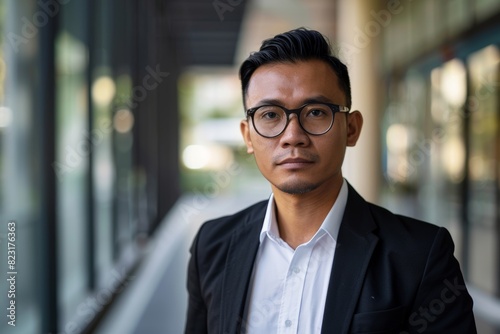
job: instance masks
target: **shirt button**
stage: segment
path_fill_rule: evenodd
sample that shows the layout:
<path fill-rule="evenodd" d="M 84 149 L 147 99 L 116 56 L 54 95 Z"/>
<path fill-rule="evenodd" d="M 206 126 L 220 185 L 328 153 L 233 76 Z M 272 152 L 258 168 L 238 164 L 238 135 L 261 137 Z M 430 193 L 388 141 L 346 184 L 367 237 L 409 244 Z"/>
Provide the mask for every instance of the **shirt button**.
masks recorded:
<path fill-rule="evenodd" d="M 300 268 L 296 267 L 293 269 L 294 273 L 298 274 L 300 272 Z"/>
<path fill-rule="evenodd" d="M 292 325 L 292 321 L 290 320 L 286 320 L 285 322 L 285 326 L 288 327 L 290 327 Z"/>

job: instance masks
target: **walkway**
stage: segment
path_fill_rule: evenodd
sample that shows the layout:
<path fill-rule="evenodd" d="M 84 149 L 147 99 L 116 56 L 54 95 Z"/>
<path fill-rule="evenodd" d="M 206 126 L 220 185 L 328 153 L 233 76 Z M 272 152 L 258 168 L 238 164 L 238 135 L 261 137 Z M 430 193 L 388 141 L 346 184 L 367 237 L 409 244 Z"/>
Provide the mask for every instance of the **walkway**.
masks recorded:
<path fill-rule="evenodd" d="M 123 334 L 177 334 L 182 333 L 186 316 L 187 302 L 186 279 L 190 245 L 198 229 L 203 222 L 209 219 L 233 213 L 269 196 L 270 190 L 266 188 L 257 188 L 250 191 L 221 195 L 211 199 L 201 194 L 182 196 L 164 220 L 156 234 L 147 258 L 129 284 L 126 290 L 121 293 L 95 333 L 102 334 L 118 333 Z"/>

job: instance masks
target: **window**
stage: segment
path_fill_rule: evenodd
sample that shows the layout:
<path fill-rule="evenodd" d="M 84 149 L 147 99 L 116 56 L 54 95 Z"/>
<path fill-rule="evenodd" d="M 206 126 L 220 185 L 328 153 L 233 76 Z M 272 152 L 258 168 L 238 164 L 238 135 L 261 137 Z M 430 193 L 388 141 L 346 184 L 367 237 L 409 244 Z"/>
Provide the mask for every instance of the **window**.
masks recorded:
<path fill-rule="evenodd" d="M 468 162 L 469 166 L 469 202 L 470 242 L 470 266 L 469 277 L 474 284 L 491 294 L 497 294 L 500 290 L 497 267 L 499 262 L 498 253 L 500 240 L 498 238 L 497 224 L 499 212 L 498 205 L 499 186 L 498 181 L 499 152 L 500 144 L 499 140 L 500 134 L 499 122 L 500 118 L 500 91 L 499 76 L 500 52 L 498 48 L 492 45 L 470 55 L 468 59 L 471 85 L 470 94 L 470 158 Z"/>

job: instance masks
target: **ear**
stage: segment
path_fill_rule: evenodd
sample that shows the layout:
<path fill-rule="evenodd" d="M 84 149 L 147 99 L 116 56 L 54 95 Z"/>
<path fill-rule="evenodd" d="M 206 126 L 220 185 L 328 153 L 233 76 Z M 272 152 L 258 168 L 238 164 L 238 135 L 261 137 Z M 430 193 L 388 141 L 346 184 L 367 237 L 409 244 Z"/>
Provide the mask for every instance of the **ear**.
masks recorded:
<path fill-rule="evenodd" d="M 250 136 L 250 125 L 248 121 L 249 120 L 244 119 L 246 120 L 242 120 L 240 124 L 240 129 L 247 148 L 247 153 L 252 154 L 254 153 L 253 145 Z"/>
<path fill-rule="evenodd" d="M 347 116 L 347 143 L 346 141 L 347 146 L 355 146 L 360 135 L 363 123 L 363 118 L 361 113 L 358 110 L 354 110 L 356 111 L 350 112 Z"/>

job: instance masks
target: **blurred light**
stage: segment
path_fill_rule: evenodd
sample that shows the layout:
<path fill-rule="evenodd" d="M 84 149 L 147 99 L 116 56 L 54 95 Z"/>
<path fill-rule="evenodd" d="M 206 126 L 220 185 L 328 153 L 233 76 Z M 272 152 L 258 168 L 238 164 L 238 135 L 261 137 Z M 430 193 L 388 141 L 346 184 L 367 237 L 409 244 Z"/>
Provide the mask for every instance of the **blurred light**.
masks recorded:
<path fill-rule="evenodd" d="M 234 158 L 232 151 L 229 147 L 222 145 L 189 145 L 184 149 L 182 159 L 185 166 L 190 169 L 197 169 L 220 170 L 227 168 L 227 166 L 233 162 Z"/>
<path fill-rule="evenodd" d="M 186 167 L 190 169 L 200 169 L 204 167 L 208 164 L 209 158 L 209 152 L 206 146 L 199 145 L 189 145 L 184 149 L 183 154 L 183 162 Z"/>
<path fill-rule="evenodd" d="M 11 124 L 12 118 L 12 113 L 11 109 L 3 106 L 1 107 L 0 108 L 0 128 L 4 128 L 9 126 Z"/>
<path fill-rule="evenodd" d="M 467 93 L 466 80 L 466 72 L 464 64 L 458 59 L 454 59 L 449 61 L 443 65 L 443 70 L 441 84 L 441 90 L 444 98 L 453 106 L 457 107 L 461 107 L 465 102 Z"/>
<path fill-rule="evenodd" d="M 95 103 L 100 106 L 105 106 L 110 104 L 115 94 L 116 90 L 115 84 L 113 80 L 108 76 L 102 76 L 95 80 L 92 86 L 92 98 Z"/>
<path fill-rule="evenodd" d="M 440 68 L 436 68 L 431 71 L 431 84 L 432 88 L 438 90 L 440 89 L 440 85 L 442 73 L 442 69 Z"/>
<path fill-rule="evenodd" d="M 116 81 L 116 103 L 121 106 L 124 105 L 130 105 L 130 101 L 132 98 L 132 81 L 131 77 L 127 74 L 123 74 L 116 77 L 115 83 Z"/>
<path fill-rule="evenodd" d="M 210 119 L 202 122 L 194 128 L 194 142 L 210 142 L 224 145 L 235 146 L 242 146 L 244 143 L 240 130 L 240 123 L 242 118 L 222 118 L 220 119 Z"/>
<path fill-rule="evenodd" d="M 500 63 L 500 50 L 494 45 L 490 45 L 483 49 L 483 50 L 485 58 L 487 63 L 492 63 L 496 64 Z M 488 74 L 495 74 L 494 70 L 492 72 Z"/>
<path fill-rule="evenodd" d="M 219 117 L 225 117 L 241 111 L 241 92 L 238 78 L 230 71 L 225 71 L 202 68 L 192 68 L 183 75 L 180 80 L 179 90 L 183 95 L 190 96 L 184 102 L 182 108 L 186 114 L 195 121 L 206 118 Z"/>
<path fill-rule="evenodd" d="M 444 122 L 448 107 L 447 107 L 445 102 L 442 97 L 441 87 L 442 73 L 442 68 L 436 68 L 431 71 L 431 84 L 432 88 L 431 103 L 431 107 L 430 109 L 432 118 L 435 122 L 440 123 Z"/>
<path fill-rule="evenodd" d="M 111 160 L 97 159 L 94 171 L 95 183 L 97 188 L 96 195 L 97 199 L 102 202 L 111 197 L 111 190 L 113 186 L 114 178 L 114 169 Z"/>
<path fill-rule="evenodd" d="M 488 171 L 487 164 L 484 158 L 480 155 L 476 155 L 476 156 L 471 157 L 469 164 L 470 168 L 470 175 L 472 180 L 477 181 L 483 180 L 489 176 L 487 172 Z"/>
<path fill-rule="evenodd" d="M 67 31 L 63 30 L 59 35 L 56 42 L 56 54 L 57 52 L 56 64 L 58 72 L 66 74 L 75 74 L 85 71 L 88 64 L 88 50 L 85 44 L 83 43 L 77 38 Z M 36 45 L 36 43 L 28 43 L 31 44 Z"/>
<path fill-rule="evenodd" d="M 465 151 L 464 146 L 462 142 L 458 137 L 454 137 L 445 142 L 444 145 L 441 157 L 445 170 L 452 181 L 457 183 L 461 181 L 463 177 L 463 169 L 465 161 Z"/>
<path fill-rule="evenodd" d="M 116 131 L 120 133 L 125 133 L 129 132 L 132 128 L 134 124 L 134 117 L 131 111 L 127 109 L 121 109 L 116 112 L 113 118 L 113 125 Z"/>
<path fill-rule="evenodd" d="M 392 124 L 388 129 L 386 135 L 387 146 L 390 151 L 395 153 L 399 153 L 407 151 L 409 144 L 409 134 L 407 129 L 404 125 L 400 124 Z"/>

